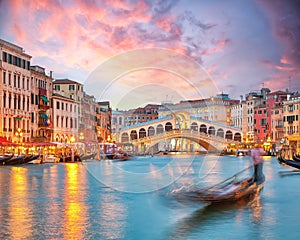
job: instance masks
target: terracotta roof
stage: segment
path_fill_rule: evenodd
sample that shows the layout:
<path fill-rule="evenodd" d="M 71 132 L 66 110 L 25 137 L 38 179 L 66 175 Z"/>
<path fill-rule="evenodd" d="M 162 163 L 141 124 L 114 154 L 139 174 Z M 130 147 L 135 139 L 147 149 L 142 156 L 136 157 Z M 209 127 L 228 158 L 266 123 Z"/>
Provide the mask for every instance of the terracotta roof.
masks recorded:
<path fill-rule="evenodd" d="M 52 83 L 55 84 L 77 84 L 82 85 L 82 84 L 73 80 L 67 79 L 57 79 Z"/>

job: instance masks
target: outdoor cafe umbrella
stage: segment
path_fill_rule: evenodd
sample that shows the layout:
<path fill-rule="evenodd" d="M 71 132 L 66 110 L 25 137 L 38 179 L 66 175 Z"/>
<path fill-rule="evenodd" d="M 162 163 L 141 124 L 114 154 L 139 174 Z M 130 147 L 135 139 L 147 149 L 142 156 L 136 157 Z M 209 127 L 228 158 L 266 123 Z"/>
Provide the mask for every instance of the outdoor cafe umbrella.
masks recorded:
<path fill-rule="evenodd" d="M 0 137 L 0 146 L 6 147 L 7 146 L 16 146 L 18 145 L 10 141 L 3 137 Z"/>

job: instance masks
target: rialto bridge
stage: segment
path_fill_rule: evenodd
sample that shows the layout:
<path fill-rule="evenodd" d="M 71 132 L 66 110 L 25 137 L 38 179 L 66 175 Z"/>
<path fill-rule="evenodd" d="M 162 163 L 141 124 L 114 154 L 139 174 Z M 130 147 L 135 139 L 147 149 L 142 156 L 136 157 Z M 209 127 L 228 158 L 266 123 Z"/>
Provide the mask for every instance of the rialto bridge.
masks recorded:
<path fill-rule="evenodd" d="M 126 127 L 121 129 L 116 140 L 124 144 L 130 144 L 136 147 L 133 149 L 137 152 L 176 151 L 186 151 L 191 152 L 204 150 L 204 149 L 210 152 L 220 151 L 224 149 L 229 143 L 240 142 L 242 138 L 242 134 L 241 129 L 228 125 L 191 116 L 189 113 L 181 111 L 168 116 Z"/>

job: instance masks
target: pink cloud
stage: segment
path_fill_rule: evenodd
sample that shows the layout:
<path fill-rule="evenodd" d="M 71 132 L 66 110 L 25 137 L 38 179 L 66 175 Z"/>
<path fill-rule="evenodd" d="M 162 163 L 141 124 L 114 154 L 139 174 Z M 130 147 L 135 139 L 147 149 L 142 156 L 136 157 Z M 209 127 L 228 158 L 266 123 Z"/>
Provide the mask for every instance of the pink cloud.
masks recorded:
<path fill-rule="evenodd" d="M 227 44 L 228 46 L 229 40 L 227 39 L 225 40 L 221 40 L 217 41 L 215 45 L 212 48 L 204 50 L 202 53 L 202 55 L 210 55 L 216 53 L 225 51 L 224 50 L 224 48 Z"/>

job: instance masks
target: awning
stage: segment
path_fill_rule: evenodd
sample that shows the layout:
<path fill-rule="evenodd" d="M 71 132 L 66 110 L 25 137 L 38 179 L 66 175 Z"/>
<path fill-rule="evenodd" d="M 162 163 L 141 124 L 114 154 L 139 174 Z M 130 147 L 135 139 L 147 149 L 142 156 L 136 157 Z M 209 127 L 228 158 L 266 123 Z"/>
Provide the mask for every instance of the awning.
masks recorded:
<path fill-rule="evenodd" d="M 48 120 L 48 116 L 44 113 L 40 112 L 41 117 L 45 119 L 46 120 Z"/>
<path fill-rule="evenodd" d="M 44 102 L 49 102 L 48 98 L 45 96 L 42 95 L 40 96 Z"/>

